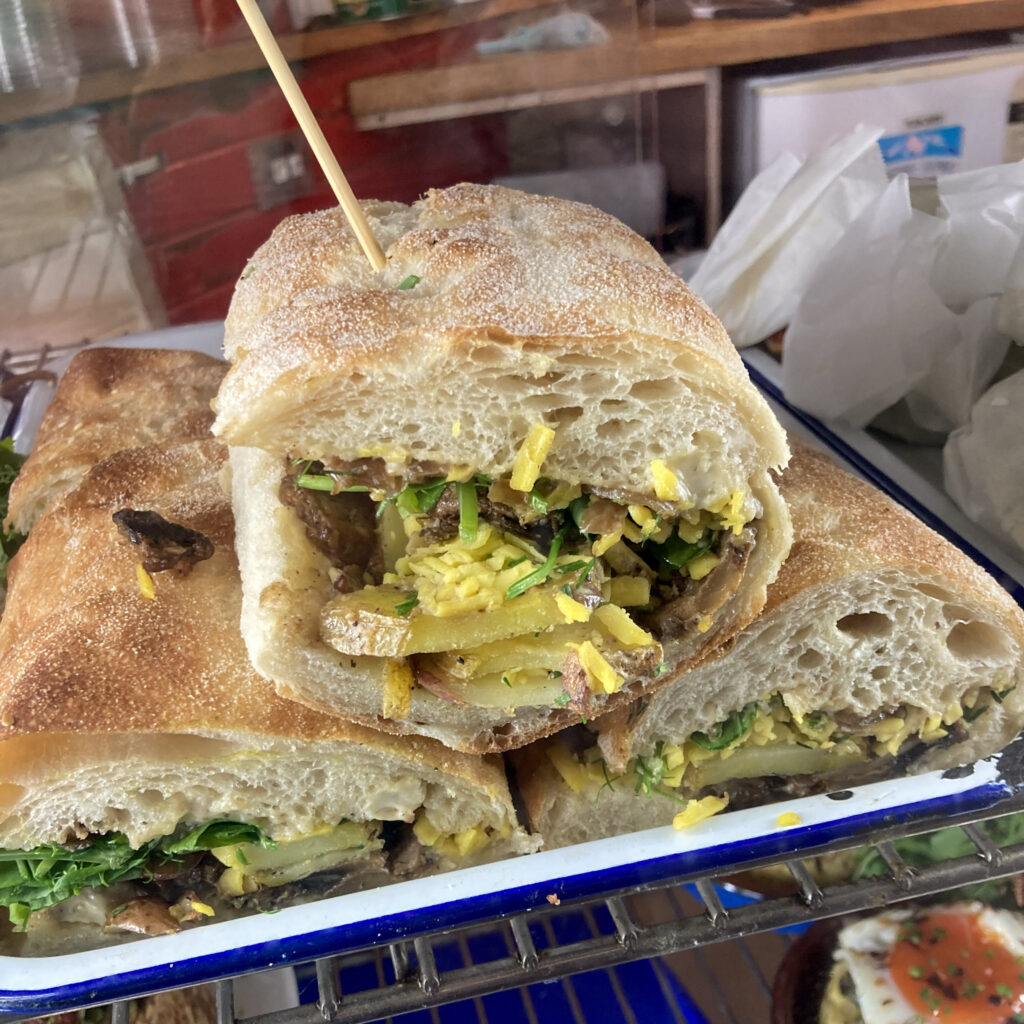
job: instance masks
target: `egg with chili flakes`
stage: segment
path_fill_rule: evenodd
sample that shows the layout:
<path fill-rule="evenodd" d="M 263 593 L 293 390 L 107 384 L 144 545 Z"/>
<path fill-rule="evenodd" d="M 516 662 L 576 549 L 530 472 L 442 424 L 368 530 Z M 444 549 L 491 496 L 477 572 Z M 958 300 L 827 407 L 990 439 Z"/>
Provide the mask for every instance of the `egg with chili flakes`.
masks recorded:
<path fill-rule="evenodd" d="M 840 969 L 845 965 L 849 973 L 848 994 L 858 1004 L 864 1024 L 921 1024 L 934 1020 L 949 1024 L 1024 1024 L 1024 917 L 971 901 L 943 906 L 889 911 L 856 922 L 841 931 L 835 957 Z"/>

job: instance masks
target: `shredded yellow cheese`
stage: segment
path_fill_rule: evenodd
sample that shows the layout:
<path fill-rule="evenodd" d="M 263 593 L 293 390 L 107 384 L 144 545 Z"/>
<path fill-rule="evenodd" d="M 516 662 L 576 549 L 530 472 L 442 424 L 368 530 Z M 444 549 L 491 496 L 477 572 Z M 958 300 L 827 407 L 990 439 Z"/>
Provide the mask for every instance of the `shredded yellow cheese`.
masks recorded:
<path fill-rule="evenodd" d="M 684 810 L 675 815 L 673 822 L 673 828 L 680 830 L 688 828 L 722 811 L 728 804 L 728 796 L 718 797 L 712 795 L 700 799 L 690 800 Z"/>
<path fill-rule="evenodd" d="M 708 552 L 687 563 L 686 568 L 690 577 L 695 580 L 703 579 L 706 576 L 717 566 L 720 560 L 720 556 L 712 552 Z"/>
<path fill-rule="evenodd" d="M 406 660 L 392 658 L 385 661 L 382 709 L 383 718 L 398 720 L 406 718 L 410 712 L 411 694 L 414 684 L 412 668 Z"/>
<path fill-rule="evenodd" d="M 532 490 L 540 474 L 540 470 L 555 437 L 555 431 L 539 421 L 533 425 L 514 458 L 509 486 L 516 491 L 528 492 Z"/>
<path fill-rule="evenodd" d="M 679 497 L 679 488 L 678 479 L 662 460 L 653 460 L 650 465 L 656 497 L 661 500 L 676 501 Z"/>
<path fill-rule="evenodd" d="M 210 917 L 215 916 L 215 912 L 212 907 L 205 903 L 193 900 L 191 903 L 191 907 L 201 915 Z"/>
<path fill-rule="evenodd" d="M 451 432 L 453 437 L 458 437 L 461 432 L 461 421 L 456 420 L 452 423 Z"/>
<path fill-rule="evenodd" d="M 143 597 L 149 600 L 155 600 L 155 589 L 153 579 L 140 562 L 136 564 L 136 576 L 140 592 Z"/>
<path fill-rule="evenodd" d="M 574 793 L 579 793 L 591 783 L 591 777 L 587 768 L 583 765 L 565 748 L 557 742 L 551 742 L 544 747 L 546 756 L 564 781 Z"/>
<path fill-rule="evenodd" d="M 801 818 L 793 811 L 781 813 L 777 818 L 776 823 L 778 827 L 783 828 L 791 827 L 801 824 Z"/>
<path fill-rule="evenodd" d="M 601 557 L 622 538 L 622 530 L 617 532 L 600 536 L 592 543 L 591 553 L 596 557 Z"/>
<path fill-rule="evenodd" d="M 591 641 L 587 640 L 580 644 L 568 644 L 576 653 L 587 676 L 591 689 L 598 692 L 615 693 L 623 686 L 625 680 L 613 668 Z"/>
<path fill-rule="evenodd" d="M 453 857 L 464 857 L 481 849 L 489 843 L 491 836 L 486 827 L 481 823 L 455 833 L 444 833 L 433 824 L 424 814 L 420 814 L 413 825 L 413 832 L 419 842 L 424 846 L 431 847 L 444 856 Z"/>
<path fill-rule="evenodd" d="M 610 635 L 627 647 L 649 646 L 655 642 L 652 635 L 638 626 L 622 608 L 613 604 L 606 604 L 599 607 L 594 614 L 599 624 L 607 630 Z"/>
<path fill-rule="evenodd" d="M 556 593 L 554 600 L 566 623 L 581 622 L 587 622 L 591 616 L 591 609 L 564 593 Z"/>

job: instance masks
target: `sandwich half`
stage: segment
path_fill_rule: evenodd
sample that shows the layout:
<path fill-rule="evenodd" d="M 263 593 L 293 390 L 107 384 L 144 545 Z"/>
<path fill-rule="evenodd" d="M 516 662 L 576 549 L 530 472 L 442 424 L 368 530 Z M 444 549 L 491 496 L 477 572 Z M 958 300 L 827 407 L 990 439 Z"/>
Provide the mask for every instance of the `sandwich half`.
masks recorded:
<path fill-rule="evenodd" d="M 1024 727 L 1024 614 L 1010 596 L 970 559 L 876 489 L 846 473 L 826 456 L 795 443 L 793 458 L 781 481 L 794 523 L 795 541 L 760 617 L 704 663 L 650 698 L 599 722 L 595 730 L 575 729 L 521 752 L 516 769 L 532 825 L 550 847 L 668 823 L 687 806 L 690 817 L 729 805 L 735 807 L 972 762 L 1000 750 Z"/>
<path fill-rule="evenodd" d="M 510 749 L 581 720 L 598 718 L 672 679 L 755 617 L 792 539 L 788 515 L 771 474 L 789 458 L 785 434 L 750 381 L 722 326 L 644 241 L 612 218 L 589 207 L 493 187 L 465 185 L 431 193 L 415 205 L 366 204 L 373 231 L 388 252 L 385 270 L 371 273 L 339 210 L 288 219 L 253 257 L 237 287 L 225 337 L 231 367 L 217 397 L 214 431 L 231 446 L 243 594 L 242 629 L 254 666 L 289 698 L 391 731 L 435 736 L 453 748 L 476 752 Z"/>
<path fill-rule="evenodd" d="M 7 949 L 26 955 L 140 933 L 159 934 L 207 921 L 533 849 L 536 844 L 518 825 L 500 761 L 457 754 L 426 738 L 399 739 L 322 715 L 280 697 L 250 666 L 238 629 L 241 600 L 230 503 L 221 483 L 228 452 L 212 439 L 132 449 L 110 455 L 42 515 L 12 565 L 9 600 L 0 633 L 0 897 L 17 929 Z"/>
<path fill-rule="evenodd" d="M 48 503 L 75 486 L 97 462 L 116 451 L 162 442 L 208 437 L 213 420 L 210 404 L 228 366 L 222 361 L 194 351 L 151 349 L 124 349 L 97 347 L 84 349 L 73 357 L 41 422 L 33 446 L 33 454 L 11 486 L 6 527 L 26 535 Z"/>

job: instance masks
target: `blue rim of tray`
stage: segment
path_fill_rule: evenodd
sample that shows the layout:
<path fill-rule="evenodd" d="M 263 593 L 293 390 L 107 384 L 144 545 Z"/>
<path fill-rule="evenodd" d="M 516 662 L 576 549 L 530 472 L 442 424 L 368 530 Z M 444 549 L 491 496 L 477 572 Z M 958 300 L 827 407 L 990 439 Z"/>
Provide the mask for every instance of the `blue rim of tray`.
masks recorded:
<path fill-rule="evenodd" d="M 597 897 L 648 884 L 666 882 L 678 877 L 727 872 L 754 861 L 791 855 L 876 829 L 934 816 L 986 811 L 1011 794 L 1011 787 L 998 778 L 990 778 L 979 785 L 966 785 L 966 780 L 949 782 L 966 788 L 922 800 L 891 804 L 852 815 L 838 816 L 824 822 L 768 832 L 745 839 L 631 861 L 591 871 L 566 872 L 560 865 L 562 851 L 551 851 L 502 863 L 522 865 L 533 860 L 538 869 L 523 883 L 463 897 L 455 884 L 449 897 L 414 909 L 401 909 L 376 917 L 368 915 L 342 924 L 289 933 L 196 956 L 186 956 L 125 971 L 60 983 L 62 957 L 36 958 L 32 964 L 47 968 L 47 984 L 34 989 L 8 987 L 2 979 L 24 973 L 26 959 L 0 958 L 0 1011 L 42 1013 L 128 998 L 138 994 L 188 983 L 200 983 L 398 941 L 418 934 L 468 925 L 548 905 L 549 894 L 563 901 Z M 113 967 L 121 946 L 71 956 L 87 956 Z M 406 885 L 413 894 L 416 881 L 386 887 L 392 891 Z M 459 872 L 432 878 L 451 883 Z M 595 848 L 612 840 L 600 840 L 585 846 Z M 767 808 L 774 819 L 780 804 Z M 825 794 L 803 800 L 827 800 Z M 349 900 L 365 893 L 335 898 Z M 785 806 L 794 806 L 804 801 L 790 801 Z"/>

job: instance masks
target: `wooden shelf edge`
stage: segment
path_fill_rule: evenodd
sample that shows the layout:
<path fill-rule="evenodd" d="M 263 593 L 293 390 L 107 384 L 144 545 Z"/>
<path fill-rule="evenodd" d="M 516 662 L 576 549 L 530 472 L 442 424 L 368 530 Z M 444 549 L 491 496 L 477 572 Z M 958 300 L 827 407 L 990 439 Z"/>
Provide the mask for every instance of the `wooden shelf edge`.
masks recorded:
<path fill-rule="evenodd" d="M 67 89 L 0 93 L 0 125 L 56 114 L 76 108 L 124 99 L 137 95 L 258 70 L 266 66 L 264 58 L 254 42 L 244 42 L 221 46 L 170 59 L 158 65 L 137 69 L 121 69 L 87 74 Z M 297 62 L 344 51 L 442 31 L 450 28 L 489 21 L 500 17 L 554 4 L 561 0 L 477 0 L 438 11 L 387 21 L 333 26 L 284 36 L 278 41 L 288 61 Z"/>
<path fill-rule="evenodd" d="M 777 19 L 744 19 L 696 21 L 683 26 L 643 31 L 633 38 L 613 38 L 612 45 L 585 50 L 561 51 L 557 61 L 551 60 L 551 52 L 510 55 L 437 68 L 365 77 L 349 84 L 350 108 L 357 119 L 366 124 L 399 110 L 408 118 L 415 110 L 448 109 L 461 103 L 493 102 L 538 88 L 562 88 L 571 84 L 585 85 L 641 73 L 651 75 L 752 63 L 763 60 L 991 30 L 1024 28 L 1024 6 L 1020 0 L 862 0 Z"/>

